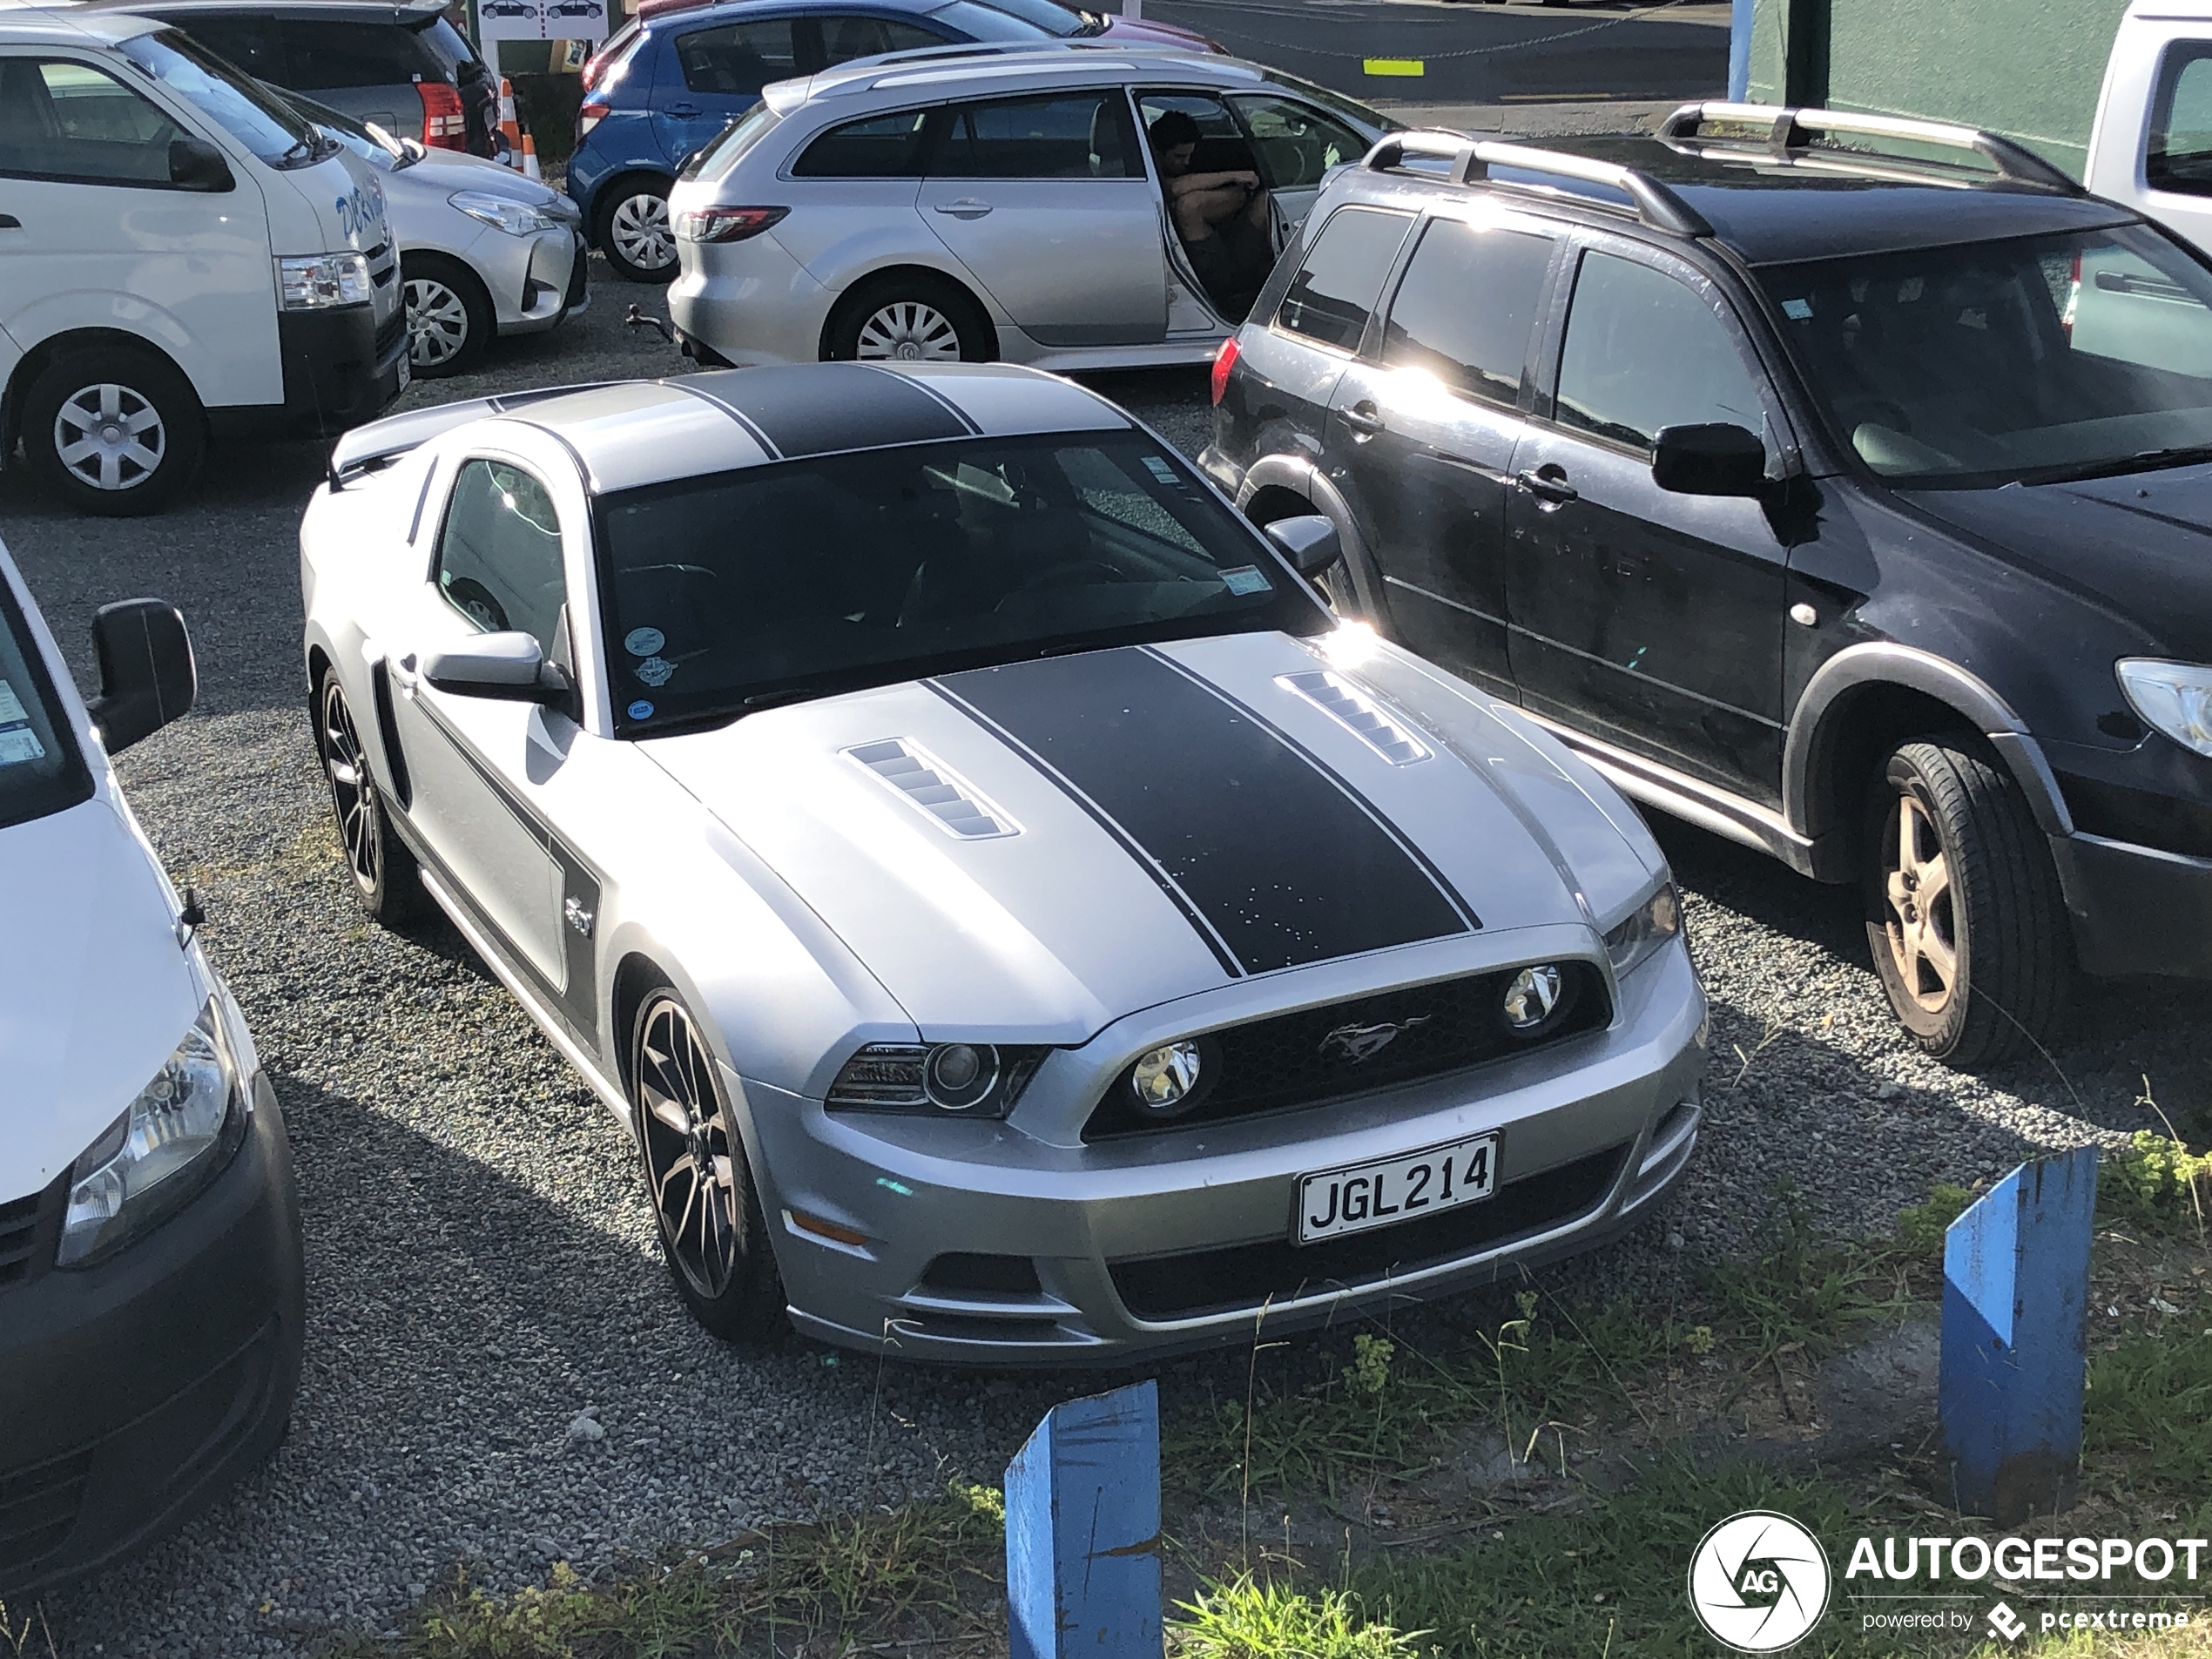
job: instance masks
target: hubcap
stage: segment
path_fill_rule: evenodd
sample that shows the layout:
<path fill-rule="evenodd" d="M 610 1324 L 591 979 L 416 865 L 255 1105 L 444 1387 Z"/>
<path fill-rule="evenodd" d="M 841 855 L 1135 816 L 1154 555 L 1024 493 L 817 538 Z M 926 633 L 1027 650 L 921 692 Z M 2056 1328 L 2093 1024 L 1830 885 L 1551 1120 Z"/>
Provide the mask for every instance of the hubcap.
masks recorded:
<path fill-rule="evenodd" d="M 408 280 L 404 289 L 410 339 L 410 358 L 416 368 L 436 368 L 452 360 L 463 350 L 469 341 L 469 320 L 467 308 L 459 294 L 442 283 L 430 279 Z"/>
<path fill-rule="evenodd" d="M 959 361 L 961 354 L 957 332 L 950 320 L 935 307 L 921 301 L 899 301 L 883 307 L 872 315 L 860 330 L 855 354 L 860 360 L 917 361 Z"/>
<path fill-rule="evenodd" d="M 321 733 L 326 769 L 336 817 L 350 870 L 364 894 L 375 891 L 381 864 L 381 828 L 374 783 L 362 758 L 362 750 L 348 707 L 334 676 L 326 686 L 322 708 Z"/>
<path fill-rule="evenodd" d="M 1893 961 L 1905 989 L 1921 1008 L 1932 1014 L 1940 1013 L 1951 1000 L 1957 976 L 1959 931 L 1954 894 L 1946 858 L 1932 819 L 1917 796 L 1901 793 L 1885 862 L 1885 933 Z"/>
<path fill-rule="evenodd" d="M 644 1161 L 664 1243 L 673 1263 L 690 1285 L 704 1298 L 717 1298 L 726 1289 L 735 1271 L 738 1252 L 737 1195 L 730 1128 L 711 1080 L 711 1063 L 680 1004 L 664 999 L 654 1007 L 642 1035 L 637 1066 Z"/>
<path fill-rule="evenodd" d="M 647 271 L 660 271 L 674 261 L 676 255 L 666 200 L 658 195 L 639 194 L 620 202 L 611 218 L 610 231 L 617 250 L 633 267 Z"/>
<path fill-rule="evenodd" d="M 80 482 L 103 491 L 122 491 L 141 483 L 158 469 L 166 450 L 166 429 L 154 404 L 132 388 L 117 383 L 105 382 L 84 387 L 64 401 L 56 416 L 52 435 L 55 449 L 64 467 Z"/>

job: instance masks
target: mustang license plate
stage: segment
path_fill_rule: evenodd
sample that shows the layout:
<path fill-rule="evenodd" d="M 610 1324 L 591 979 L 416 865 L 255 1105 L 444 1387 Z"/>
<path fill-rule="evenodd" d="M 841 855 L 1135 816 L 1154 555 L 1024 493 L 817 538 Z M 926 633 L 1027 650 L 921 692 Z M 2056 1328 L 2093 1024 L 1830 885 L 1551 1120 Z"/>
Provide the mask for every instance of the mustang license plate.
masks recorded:
<path fill-rule="evenodd" d="M 1302 1177 L 1295 1238 L 1300 1244 L 1386 1225 L 1490 1197 L 1495 1187 L 1498 1137 L 1494 1133 L 1397 1157 Z"/>

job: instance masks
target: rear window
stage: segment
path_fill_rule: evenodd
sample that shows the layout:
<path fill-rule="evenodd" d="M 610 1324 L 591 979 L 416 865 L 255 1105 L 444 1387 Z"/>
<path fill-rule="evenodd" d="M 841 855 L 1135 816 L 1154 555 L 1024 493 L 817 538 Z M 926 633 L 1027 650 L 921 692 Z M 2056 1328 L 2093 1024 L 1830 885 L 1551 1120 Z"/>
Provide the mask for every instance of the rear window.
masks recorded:
<path fill-rule="evenodd" d="M 0 827 L 60 812 L 91 797 L 91 785 L 19 608 L 5 580 L 0 580 Z"/>
<path fill-rule="evenodd" d="M 794 177 L 830 178 L 908 178 L 920 176 L 930 111 L 918 110 L 874 117 L 833 127 L 811 142 L 791 168 Z"/>
<path fill-rule="evenodd" d="M 713 169 L 717 175 L 725 172 L 781 119 L 765 102 L 756 103 L 685 162 L 678 176 L 689 179 Z"/>
<path fill-rule="evenodd" d="M 292 83 L 304 91 L 408 84 L 419 79 L 446 80 L 452 71 L 417 36 L 401 26 L 368 23 L 286 18 L 277 25 Z"/>
<path fill-rule="evenodd" d="M 482 62 L 464 36 L 448 21 L 441 17 L 427 26 L 414 29 L 415 37 L 434 54 L 448 75 L 460 79 L 485 72 Z"/>
<path fill-rule="evenodd" d="M 1412 220 L 1407 214 L 1375 209 L 1346 206 L 1334 213 L 1313 243 L 1276 314 L 1276 327 L 1341 350 L 1357 350 L 1377 302 L 1381 287 Z"/>

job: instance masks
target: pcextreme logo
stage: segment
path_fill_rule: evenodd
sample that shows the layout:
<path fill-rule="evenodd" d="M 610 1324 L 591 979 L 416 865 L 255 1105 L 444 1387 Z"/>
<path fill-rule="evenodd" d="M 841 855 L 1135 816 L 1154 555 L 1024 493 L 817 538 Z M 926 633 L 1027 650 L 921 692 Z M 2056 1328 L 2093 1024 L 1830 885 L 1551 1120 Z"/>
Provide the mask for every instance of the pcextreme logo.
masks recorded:
<path fill-rule="evenodd" d="M 1796 1521 L 1772 1512 L 1746 1511 L 1723 1521 L 1707 1534 L 1692 1557 L 1688 1577 L 1689 1600 L 1707 1633 L 1726 1646 L 1747 1653 L 1774 1653 L 1800 1641 L 1823 1616 L 1831 1595 L 1831 1571 L 1827 1557 L 1816 1538 Z"/>

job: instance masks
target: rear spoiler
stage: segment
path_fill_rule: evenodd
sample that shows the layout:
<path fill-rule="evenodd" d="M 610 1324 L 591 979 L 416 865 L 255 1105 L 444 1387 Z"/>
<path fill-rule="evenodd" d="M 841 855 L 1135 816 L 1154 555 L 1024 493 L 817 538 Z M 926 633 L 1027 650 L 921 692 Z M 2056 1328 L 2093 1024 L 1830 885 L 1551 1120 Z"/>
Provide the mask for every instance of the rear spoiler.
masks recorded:
<path fill-rule="evenodd" d="M 509 412 L 543 400 L 603 388 L 617 382 L 600 381 L 532 389 L 438 405 L 374 421 L 343 434 L 334 445 L 327 468 L 329 486 L 334 493 L 445 432 L 473 420 Z"/>

